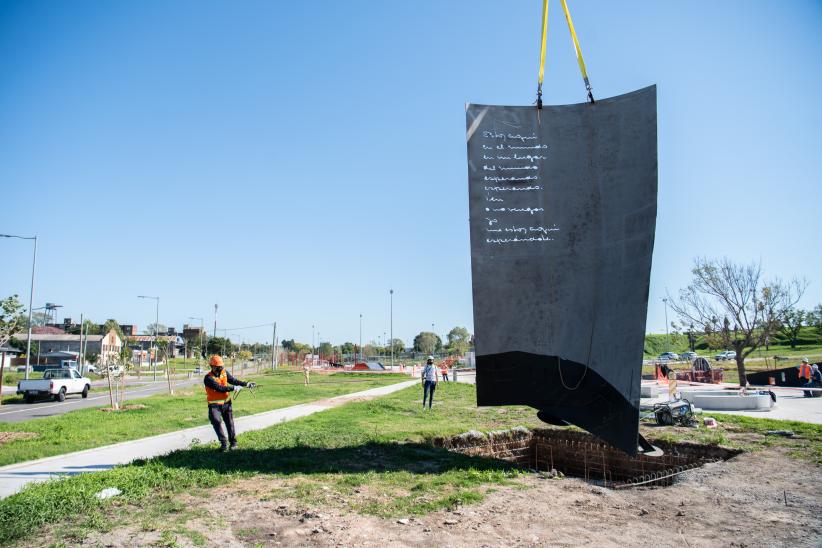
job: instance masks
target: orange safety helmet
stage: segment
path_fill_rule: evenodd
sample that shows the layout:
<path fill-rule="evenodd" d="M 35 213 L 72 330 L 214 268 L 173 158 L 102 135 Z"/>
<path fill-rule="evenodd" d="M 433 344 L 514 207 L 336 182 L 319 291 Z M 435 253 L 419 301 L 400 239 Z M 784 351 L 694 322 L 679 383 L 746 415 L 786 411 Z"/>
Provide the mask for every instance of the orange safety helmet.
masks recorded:
<path fill-rule="evenodd" d="M 224 363 L 222 358 L 218 355 L 214 355 L 210 358 L 209 365 L 213 367 L 218 366 L 224 366 Z"/>

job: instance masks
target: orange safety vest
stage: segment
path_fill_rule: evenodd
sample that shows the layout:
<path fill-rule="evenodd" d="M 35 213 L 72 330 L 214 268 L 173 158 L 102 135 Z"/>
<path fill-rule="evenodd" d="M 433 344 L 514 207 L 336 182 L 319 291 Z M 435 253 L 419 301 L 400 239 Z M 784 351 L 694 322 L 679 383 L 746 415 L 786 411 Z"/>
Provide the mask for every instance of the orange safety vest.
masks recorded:
<path fill-rule="evenodd" d="M 811 377 L 811 369 L 810 365 L 806 364 L 801 364 L 799 368 L 799 378 L 804 378 L 810 381 Z"/>
<path fill-rule="evenodd" d="M 208 404 L 220 404 L 225 403 L 228 398 L 228 393 L 218 391 L 206 385 L 205 388 L 207 400 Z M 216 379 L 221 386 L 227 386 L 228 384 L 226 371 L 223 369 L 219 376 L 215 376 L 213 372 L 209 372 L 208 375 Z"/>

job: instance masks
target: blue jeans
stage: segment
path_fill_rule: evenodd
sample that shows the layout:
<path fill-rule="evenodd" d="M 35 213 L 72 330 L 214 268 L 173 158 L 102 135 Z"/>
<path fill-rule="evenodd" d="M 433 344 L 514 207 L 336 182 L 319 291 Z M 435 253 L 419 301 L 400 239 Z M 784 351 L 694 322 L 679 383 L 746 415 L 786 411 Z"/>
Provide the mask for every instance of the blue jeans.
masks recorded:
<path fill-rule="evenodd" d="M 425 407 L 426 399 L 428 400 L 428 405 L 430 409 L 432 405 L 435 389 L 436 389 L 437 381 L 433 381 L 425 380 L 423 385 L 424 391 L 423 403 L 423 407 Z"/>

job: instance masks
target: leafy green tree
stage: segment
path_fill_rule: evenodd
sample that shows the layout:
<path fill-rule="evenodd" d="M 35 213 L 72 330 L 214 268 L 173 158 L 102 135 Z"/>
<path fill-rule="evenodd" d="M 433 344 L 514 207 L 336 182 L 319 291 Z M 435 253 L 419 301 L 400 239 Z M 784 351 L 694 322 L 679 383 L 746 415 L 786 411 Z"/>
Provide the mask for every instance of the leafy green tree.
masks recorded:
<path fill-rule="evenodd" d="M 85 361 L 90 364 L 94 365 L 98 362 L 99 358 L 99 354 L 97 353 L 87 352 L 85 355 Z"/>
<path fill-rule="evenodd" d="M 235 351 L 236 347 L 229 339 L 221 337 L 209 337 L 207 344 L 207 351 L 208 355 L 232 355 Z"/>
<path fill-rule="evenodd" d="M 347 355 L 354 354 L 356 351 L 356 346 L 354 343 L 350 342 L 344 342 L 340 347 L 340 352 L 343 354 L 349 354 Z"/>
<path fill-rule="evenodd" d="M 814 309 L 808 321 L 814 328 L 821 337 L 822 335 L 822 304 L 818 304 Z"/>
<path fill-rule="evenodd" d="M 414 338 L 414 342 L 413 344 L 415 351 L 428 354 L 432 354 L 442 349 L 442 341 L 439 336 L 432 332 L 422 331 Z"/>
<path fill-rule="evenodd" d="M 449 354 L 462 356 L 467 352 L 470 347 L 470 334 L 466 328 L 462 327 L 455 327 L 447 334 L 447 342 L 448 340 L 447 349 Z"/>
<path fill-rule="evenodd" d="M 27 319 L 22 316 L 23 306 L 18 300 L 17 295 L 13 295 L 0 301 L 0 346 L 4 346 L 18 329 L 22 325 L 26 323 Z M 4 367 L 4 360 L 0 365 L 0 386 L 2 386 Z"/>
<path fill-rule="evenodd" d="M 285 351 L 290 352 L 294 351 L 295 341 L 294 339 L 285 339 L 280 342 L 280 344 Z"/>
<path fill-rule="evenodd" d="M 805 321 L 809 319 L 811 314 L 804 310 L 793 307 L 782 312 L 780 330 L 789 341 L 792 349 L 796 349 L 796 343 L 797 337 Z"/>
<path fill-rule="evenodd" d="M 251 360 L 253 356 L 251 351 L 247 350 L 240 350 L 238 354 L 238 358 L 243 361 L 247 361 Z"/>
<path fill-rule="evenodd" d="M 319 355 L 326 359 L 332 357 L 335 352 L 334 346 L 329 342 L 322 342 L 319 347 Z"/>
<path fill-rule="evenodd" d="M 108 319 L 103 325 L 101 330 L 101 334 L 106 334 L 113 330 L 114 330 L 120 339 L 124 341 L 125 340 L 125 336 L 120 326 L 117 321 L 113 319 Z"/>
<path fill-rule="evenodd" d="M 391 343 L 388 348 L 388 353 L 390 353 L 392 348 L 394 353 L 395 357 L 404 353 L 405 351 L 405 345 L 403 341 L 398 338 L 391 339 Z"/>

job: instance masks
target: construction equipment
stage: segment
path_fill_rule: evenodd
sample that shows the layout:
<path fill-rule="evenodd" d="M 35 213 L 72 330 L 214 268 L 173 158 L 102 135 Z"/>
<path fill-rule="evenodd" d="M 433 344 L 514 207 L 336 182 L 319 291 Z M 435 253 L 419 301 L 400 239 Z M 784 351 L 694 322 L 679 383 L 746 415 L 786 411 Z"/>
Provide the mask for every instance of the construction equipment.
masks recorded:
<path fill-rule="evenodd" d="M 687 399 L 675 400 L 677 401 L 658 403 L 654 405 L 653 410 L 657 424 L 661 426 L 669 426 L 673 425 L 688 426 L 692 426 L 696 425 L 693 406 Z"/>

